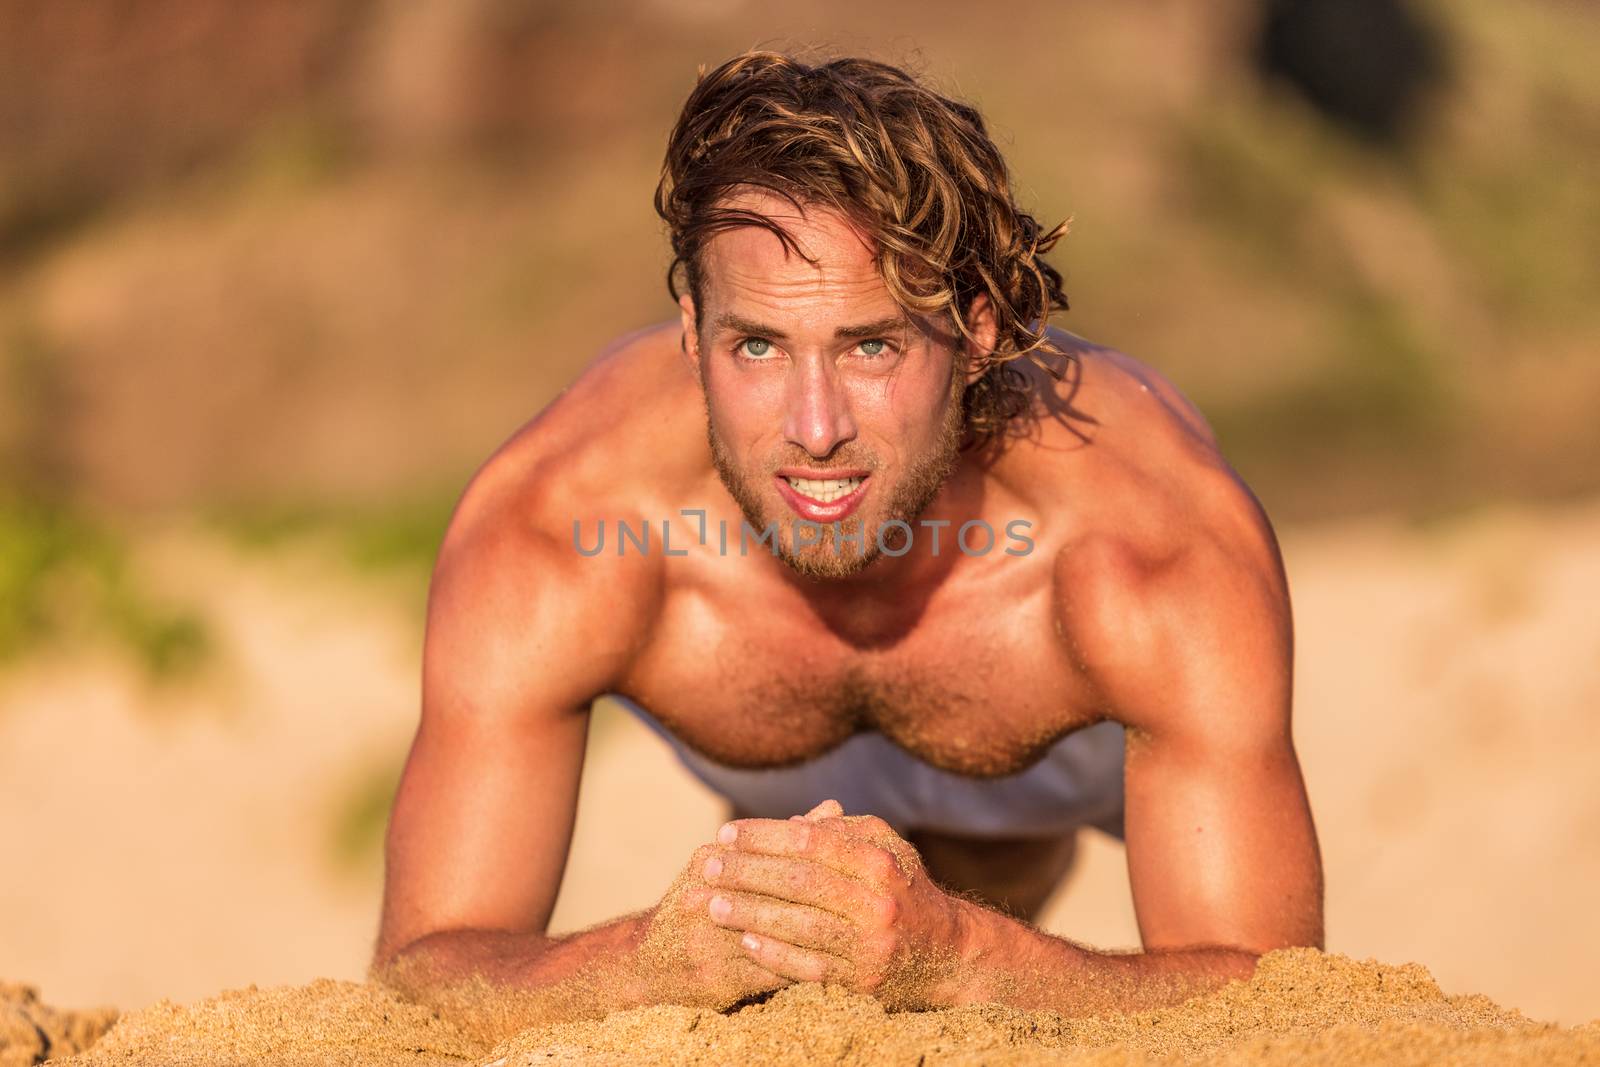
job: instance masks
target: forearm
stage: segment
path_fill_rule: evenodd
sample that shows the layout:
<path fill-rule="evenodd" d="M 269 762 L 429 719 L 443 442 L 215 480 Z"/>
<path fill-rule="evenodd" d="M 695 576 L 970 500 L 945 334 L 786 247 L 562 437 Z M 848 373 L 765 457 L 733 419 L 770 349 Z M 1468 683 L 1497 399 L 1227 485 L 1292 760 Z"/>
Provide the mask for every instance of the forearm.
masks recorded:
<path fill-rule="evenodd" d="M 1216 989 L 1235 979 L 1250 977 L 1259 955 L 1242 949 L 1218 946 L 1125 953 L 1098 952 L 1044 933 L 988 909 L 962 901 L 964 933 L 957 972 L 939 993 L 940 1002 L 951 1004 L 994 1002 L 1021 1008 L 1054 1010 L 1066 1015 L 1080 1016 L 1115 1011 L 1136 1011 L 1170 1005 Z"/>
<path fill-rule="evenodd" d="M 647 912 L 622 918 L 577 933 L 561 936 L 474 929 L 442 931 L 417 939 L 373 967 L 372 978 L 438 1011 L 452 1022 L 484 1040 L 493 1041 L 527 1027 L 601 1016 L 611 1011 L 668 1001 L 672 996 L 640 961 L 640 951 L 651 914 Z"/>

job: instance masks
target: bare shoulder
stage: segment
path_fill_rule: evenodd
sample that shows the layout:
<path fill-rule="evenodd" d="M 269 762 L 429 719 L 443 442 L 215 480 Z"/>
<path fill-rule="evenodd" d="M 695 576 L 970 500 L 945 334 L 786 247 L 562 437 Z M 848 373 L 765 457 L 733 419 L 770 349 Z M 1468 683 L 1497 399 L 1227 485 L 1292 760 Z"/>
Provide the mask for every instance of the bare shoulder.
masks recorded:
<path fill-rule="evenodd" d="M 1264 548 L 1260 535 L 1271 534 L 1265 516 L 1252 493 L 1224 457 L 1216 437 L 1199 409 L 1157 370 L 1124 353 L 1054 329 L 1051 337 L 1065 354 L 1056 379 L 1030 364 L 1022 368 L 1032 384 L 1033 412 L 997 466 L 1002 480 L 1042 510 L 1058 510 L 1073 534 L 1069 540 L 1113 540 L 1149 560 L 1170 559 L 1201 542 L 1247 543 Z"/>
<path fill-rule="evenodd" d="M 1058 460 L 1063 506 L 1071 509 L 1071 533 L 1060 542 L 1052 571 L 1058 628 L 1078 666 L 1100 693 L 1108 714 L 1136 727 L 1154 727 L 1181 711 L 1219 664 L 1227 663 L 1236 677 L 1277 693 L 1286 687 L 1292 639 L 1287 587 L 1274 531 L 1258 500 L 1224 458 L 1202 414 L 1164 376 L 1127 355 L 1067 335 L 1076 367 L 1072 377 L 1051 387 L 1081 415 L 1084 425 L 1075 448 Z"/>
<path fill-rule="evenodd" d="M 1163 373 L 1130 355 L 1052 326 L 1047 333 L 1060 354 L 1044 358 L 1054 369 L 1054 376 L 1028 361 L 1018 365 L 1029 380 L 1034 400 L 1030 423 L 1038 428 L 1040 442 L 1087 444 L 1103 437 L 1109 437 L 1105 444 L 1116 446 L 1137 437 L 1153 448 L 1178 448 L 1202 457 L 1217 450 L 1217 439 L 1201 411 Z"/>
<path fill-rule="evenodd" d="M 659 593 L 658 561 L 647 555 L 585 557 L 575 549 L 574 524 L 631 517 L 650 507 L 650 488 L 662 485 L 660 436 L 669 429 L 650 409 L 669 397 L 671 370 L 662 359 L 663 336 L 645 330 L 607 346 L 576 381 L 503 443 L 473 476 L 456 505 L 437 557 L 430 585 L 424 657 L 425 715 L 464 707 L 501 709 L 584 704 L 624 670 L 652 623 Z"/>

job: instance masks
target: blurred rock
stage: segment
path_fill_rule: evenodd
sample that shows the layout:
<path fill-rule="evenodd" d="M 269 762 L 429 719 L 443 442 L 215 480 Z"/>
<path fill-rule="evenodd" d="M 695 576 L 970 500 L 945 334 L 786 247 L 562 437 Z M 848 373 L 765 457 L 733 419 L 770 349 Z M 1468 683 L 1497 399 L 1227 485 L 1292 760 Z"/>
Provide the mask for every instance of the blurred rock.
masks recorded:
<path fill-rule="evenodd" d="M 1254 58 L 1262 73 L 1293 88 L 1325 116 L 1374 141 L 1396 143 L 1404 140 L 1417 120 L 1427 94 L 1442 83 L 1445 72 L 1443 41 L 1437 28 L 1403 0 L 1266 0 Z"/>

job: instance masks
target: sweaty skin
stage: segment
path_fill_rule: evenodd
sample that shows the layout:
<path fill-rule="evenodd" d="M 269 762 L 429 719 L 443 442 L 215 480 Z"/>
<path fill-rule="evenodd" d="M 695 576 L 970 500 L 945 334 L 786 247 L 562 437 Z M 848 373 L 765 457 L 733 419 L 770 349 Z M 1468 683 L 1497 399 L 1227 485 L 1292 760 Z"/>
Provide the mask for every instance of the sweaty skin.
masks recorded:
<path fill-rule="evenodd" d="M 995 331 L 982 298 L 971 307 L 969 339 L 936 317 L 904 315 L 885 289 L 870 248 L 837 216 L 746 193 L 753 207 L 781 220 L 815 262 L 788 255 L 774 235 L 751 226 L 718 233 L 705 253 L 704 308 L 684 297 L 680 318 L 622 337 L 483 465 L 460 500 L 437 560 L 428 603 L 421 720 L 391 816 L 377 973 L 426 998 L 472 977 L 517 994 L 506 1027 L 665 1001 L 723 1006 L 795 979 L 828 977 L 915 1007 L 988 999 L 1073 1013 L 1165 1003 L 1249 973 L 1261 951 L 1322 943 L 1322 873 L 1313 824 L 1290 734 L 1291 626 L 1286 584 L 1271 527 L 1196 410 L 1161 376 L 1126 356 L 1054 329 L 1050 337 L 1069 357 L 1059 382 L 1025 359 L 1016 365 L 1036 383 L 1034 408 L 998 446 L 954 452 L 950 405 Z M 691 858 L 661 906 L 572 936 L 545 935 L 571 841 L 590 702 L 605 692 L 628 695 L 693 748 L 732 767 L 794 765 L 871 728 L 937 767 L 980 778 L 1021 771 L 1066 733 L 1110 718 L 1126 727 L 1125 822 L 1129 875 L 1144 951 L 1109 955 L 1042 933 L 951 888 L 1000 901 L 1031 869 L 1048 883 L 1063 868 L 1055 845 L 981 852 L 999 889 L 923 866 L 962 842 L 930 842 L 923 857 L 879 821 L 824 805 L 803 821 L 739 820 Z M 934 555 L 930 527 L 918 527 L 907 554 L 843 564 L 791 542 L 792 566 L 759 544 L 739 553 L 740 522 L 797 516 L 779 472 L 867 474 L 855 519 L 870 529 L 912 507 L 911 523 L 948 521 Z M 981 556 L 954 550 L 955 529 L 976 518 L 996 531 L 996 548 Z M 616 522 L 651 526 L 650 552 L 617 552 Z M 1024 519 L 1032 551 L 1012 556 L 1004 530 Z M 605 551 L 586 557 L 574 547 L 574 522 L 588 547 L 604 521 Z M 848 327 L 903 320 L 864 339 Z M 1042 896 L 1018 889 L 1026 915 Z"/>

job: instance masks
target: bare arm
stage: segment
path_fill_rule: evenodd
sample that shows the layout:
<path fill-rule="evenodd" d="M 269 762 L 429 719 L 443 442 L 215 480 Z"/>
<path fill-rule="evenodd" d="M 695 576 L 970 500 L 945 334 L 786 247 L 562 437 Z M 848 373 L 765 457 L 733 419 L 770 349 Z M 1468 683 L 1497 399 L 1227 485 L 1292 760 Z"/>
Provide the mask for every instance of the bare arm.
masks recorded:
<path fill-rule="evenodd" d="M 635 571 L 647 561 L 585 560 L 504 506 L 488 488 L 474 488 L 462 502 L 440 553 L 430 592 L 424 652 L 421 720 L 396 797 L 388 834 L 384 908 L 373 971 L 414 994 L 435 995 L 476 975 L 500 987 L 545 993 L 522 998 L 524 1013 L 566 1015 L 576 1008 L 571 983 L 602 983 L 622 1005 L 649 1002 L 655 994 L 633 962 L 648 916 L 633 916 L 565 938 L 546 936 L 573 830 L 590 701 L 609 686 L 628 660 L 647 611 L 650 583 Z"/>
<path fill-rule="evenodd" d="M 1323 944 L 1321 863 L 1309 805 L 1291 736 L 1292 633 L 1287 592 L 1271 531 L 1242 487 L 1232 492 L 1218 474 L 1221 513 L 1167 561 L 1134 560 L 1113 542 L 1077 546 L 1062 578 L 1063 631 L 1110 712 L 1128 727 L 1125 788 L 1129 874 L 1144 953 L 1102 953 L 1033 931 L 991 912 L 968 912 L 966 925 L 970 958 L 988 960 L 994 990 L 1011 989 L 1011 1003 L 1090 1010 L 1142 1008 L 1170 1002 L 1251 973 L 1259 953 L 1278 947 Z"/>

